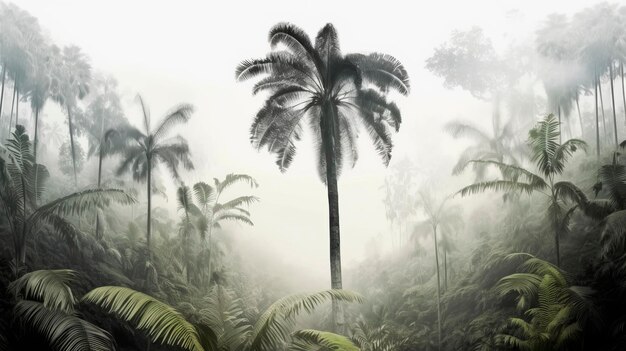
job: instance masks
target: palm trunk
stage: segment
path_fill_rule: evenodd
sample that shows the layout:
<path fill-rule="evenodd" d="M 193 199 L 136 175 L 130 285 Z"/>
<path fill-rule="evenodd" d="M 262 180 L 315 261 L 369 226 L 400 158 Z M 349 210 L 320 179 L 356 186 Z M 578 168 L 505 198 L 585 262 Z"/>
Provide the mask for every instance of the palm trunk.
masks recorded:
<path fill-rule="evenodd" d="M 331 289 L 342 289 L 342 275 L 340 245 L 340 231 L 339 212 L 338 193 L 337 172 L 335 160 L 335 123 L 336 111 L 329 98 L 323 105 L 323 114 L 321 119 L 322 141 L 324 145 L 326 168 L 326 177 L 329 211 L 329 233 L 330 253 Z M 337 333 L 343 334 L 344 322 L 343 310 L 337 301 L 333 301 L 332 306 L 333 325 Z"/>
<path fill-rule="evenodd" d="M 35 167 L 35 179 L 34 186 L 37 187 L 38 181 L 38 174 L 37 159 L 38 137 L 38 121 L 40 108 L 36 106 L 35 111 L 34 141 L 33 148 L 33 155 Z M 37 207 L 37 197 L 36 195 L 34 199 L 35 203 L 35 207 Z"/>
<path fill-rule="evenodd" d="M 576 104 L 579 121 L 581 133 L 581 137 L 585 138 L 584 137 L 584 127 L 582 117 L 580 112 L 579 101 L 579 97 L 577 92 L 575 100 Z"/>
<path fill-rule="evenodd" d="M 626 93 L 624 79 L 624 68 L 623 63 L 620 63 L 621 79 L 622 93 L 624 110 L 625 118 L 625 124 L 626 122 Z"/>
<path fill-rule="evenodd" d="M 212 250 L 212 230 L 210 226 L 208 236 L 208 285 L 210 288 L 212 271 L 211 272 L 212 266 L 212 262 L 211 258 Z"/>
<path fill-rule="evenodd" d="M 617 149 L 619 142 L 618 143 L 617 126 L 616 118 L 615 101 L 614 93 L 613 72 L 613 63 L 612 61 L 609 67 L 610 81 L 611 96 L 612 104 L 612 108 L 614 124 L 614 133 L 615 145 L 616 149 Z"/>
<path fill-rule="evenodd" d="M 435 251 L 436 274 L 437 278 L 437 312 L 438 334 L 438 350 L 441 350 L 441 341 L 442 329 L 441 324 L 442 326 L 441 315 L 441 297 L 440 276 L 440 272 L 438 254 L 437 230 L 437 226 L 435 224 L 433 228 Z"/>
<path fill-rule="evenodd" d="M 2 79 L 0 91 L 0 120 L 2 116 L 3 107 L 4 93 L 5 89 L 6 73 L 6 68 L 7 67 L 3 66 L 2 73 Z"/>
<path fill-rule="evenodd" d="M 599 123 L 598 102 L 598 80 L 596 75 L 596 77 L 594 86 L 595 88 L 595 106 L 596 128 L 596 142 L 597 158 L 599 162 L 600 154 L 600 140 Z"/>
<path fill-rule="evenodd" d="M 16 94 L 16 110 L 15 119 L 15 123 L 16 127 L 19 123 L 18 121 L 19 113 L 19 90 L 17 81 L 15 86 Z"/>
<path fill-rule="evenodd" d="M 12 122 L 13 118 L 14 107 L 15 103 L 15 100 L 16 88 L 14 83 L 13 92 L 11 103 L 11 107 L 9 119 L 9 127 L 8 132 L 10 136 Z"/>
<path fill-rule="evenodd" d="M 444 249 L 443 252 L 444 273 L 444 287 L 443 291 L 446 292 L 448 288 L 448 279 L 447 254 L 447 250 Z"/>
<path fill-rule="evenodd" d="M 148 260 L 152 262 L 151 238 L 151 158 L 149 155 L 147 158 L 147 200 L 148 204 L 147 213 L 147 237 L 146 235 L 147 243 L 147 248 Z"/>
<path fill-rule="evenodd" d="M 561 113 L 561 108 L 560 103 L 557 108 L 558 112 L 558 116 L 559 130 L 559 143 L 563 142 L 562 141 L 562 130 Z"/>
<path fill-rule="evenodd" d="M 602 116 L 602 121 L 604 133 L 604 137 L 608 139 L 608 133 L 606 127 L 606 122 L 604 106 L 603 101 L 603 96 L 601 82 L 600 78 L 598 78 L 598 88 L 600 96 L 600 100 Z"/>
<path fill-rule="evenodd" d="M 97 186 L 99 190 L 101 187 L 101 183 L 102 167 L 104 154 L 103 149 L 103 139 L 101 136 L 100 144 L 100 148 L 98 165 L 98 169 Z M 101 231 L 100 216 L 98 212 L 96 210 L 96 237 L 98 240 L 101 239 Z"/>
<path fill-rule="evenodd" d="M 72 120 L 70 107 L 68 104 L 67 108 L 68 118 L 68 123 L 70 139 L 70 144 L 72 160 L 75 185 L 76 187 L 77 185 L 77 176 L 76 161 L 75 156 L 74 137 Z"/>
<path fill-rule="evenodd" d="M 102 167 L 104 155 L 104 148 L 106 144 L 106 140 L 104 140 L 104 116 L 101 119 L 101 127 L 100 144 L 99 155 L 98 170 L 97 183 L 97 187 L 100 188 L 101 186 Z M 99 239 L 101 238 L 100 233 L 100 217 L 98 212 L 96 212 L 96 238 Z"/>

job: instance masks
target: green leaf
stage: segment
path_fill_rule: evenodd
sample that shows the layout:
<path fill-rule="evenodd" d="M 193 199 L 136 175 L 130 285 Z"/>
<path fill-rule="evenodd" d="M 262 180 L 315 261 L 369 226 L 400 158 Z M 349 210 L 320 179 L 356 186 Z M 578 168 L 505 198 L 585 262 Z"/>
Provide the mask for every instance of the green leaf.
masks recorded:
<path fill-rule="evenodd" d="M 83 297 L 83 301 L 97 305 L 125 320 L 146 333 L 153 342 L 173 346 L 177 346 L 190 351 L 204 351 L 197 329 L 191 324 L 174 308 L 148 295 L 125 287 L 107 286 L 94 289 Z"/>

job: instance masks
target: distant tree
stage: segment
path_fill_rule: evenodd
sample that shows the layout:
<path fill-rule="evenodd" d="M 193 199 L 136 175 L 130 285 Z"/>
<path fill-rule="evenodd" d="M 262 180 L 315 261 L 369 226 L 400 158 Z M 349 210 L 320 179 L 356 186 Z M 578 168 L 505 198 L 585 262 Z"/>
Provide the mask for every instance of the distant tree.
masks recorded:
<path fill-rule="evenodd" d="M 402 64 L 392 56 L 376 53 L 368 54 L 343 54 L 340 50 L 338 35 L 332 24 L 328 24 L 319 31 L 314 44 L 303 30 L 291 24 L 280 23 L 270 30 L 269 40 L 273 50 L 266 58 L 242 62 L 236 69 L 236 78 L 240 81 L 266 75 L 254 87 L 253 92 L 268 91 L 270 95 L 254 120 L 251 129 L 252 144 L 257 148 L 267 147 L 270 152 L 277 155 L 276 162 L 282 172 L 289 167 L 296 151 L 296 142 L 301 138 L 304 124 L 312 128 L 318 159 L 318 168 L 321 179 L 327 185 L 329 213 L 331 283 L 332 289 L 342 289 L 338 192 L 337 179 L 345 161 L 352 167 L 358 157 L 356 140 L 359 124 L 365 127 L 385 165 L 390 161 L 392 145 L 390 128 L 399 129 L 401 117 L 399 108 L 386 98 L 388 92 L 395 91 L 405 95 L 409 93 L 409 77 Z M 336 330 L 343 328 L 344 320 L 338 304 L 333 304 L 333 316 Z"/>
<path fill-rule="evenodd" d="M 452 233 L 458 229 L 461 223 L 460 210 L 459 208 L 450 207 L 448 202 L 449 198 L 438 199 L 427 189 L 420 191 L 420 198 L 417 204 L 424 212 L 426 219 L 415 226 L 414 231 L 416 235 L 422 234 L 429 231 L 433 236 L 436 272 L 437 312 L 438 349 L 441 350 L 442 332 L 441 291 L 440 263 L 439 258 L 439 245 L 441 241 L 440 236 L 443 230 L 448 240 Z M 444 266 L 446 269 L 445 275 L 447 276 L 447 262 Z"/>
<path fill-rule="evenodd" d="M 471 93 L 474 97 L 484 100 L 493 100 L 502 88 L 505 81 L 505 70 L 502 62 L 498 57 L 489 39 L 485 37 L 481 28 L 474 27 L 467 31 L 454 31 L 449 41 L 436 48 L 434 54 L 426 60 L 426 68 L 437 76 L 444 78 L 444 86 L 448 88 L 459 87 Z"/>
<path fill-rule="evenodd" d="M 453 174 L 459 174 L 465 167 L 469 160 L 491 160 L 499 162 L 506 162 L 515 165 L 519 165 L 524 152 L 515 141 L 515 134 L 512 119 L 503 125 L 501 119 L 500 113 L 496 111 L 492 118 L 492 132 L 490 133 L 482 130 L 469 121 L 454 121 L 446 124 L 445 129 L 452 137 L 457 138 L 465 137 L 473 140 L 475 144 L 466 148 L 461 155 L 453 169 Z M 481 180 L 485 177 L 487 168 L 484 164 L 473 164 L 473 170 L 476 176 L 476 180 Z"/>
<path fill-rule="evenodd" d="M 162 163 L 169 169 L 174 179 L 179 179 L 178 169 L 181 164 L 186 169 L 193 169 L 193 164 L 190 158 L 190 151 L 186 140 L 180 136 L 167 139 L 167 134 L 176 125 L 188 122 L 194 110 L 193 106 L 186 104 L 178 105 L 167 113 L 154 129 L 152 125 L 149 109 L 141 97 L 138 97 L 143 113 L 144 130 L 141 131 L 131 126 L 122 126 L 120 132 L 127 140 L 127 145 L 122 152 L 122 160 L 117 170 L 117 176 L 130 172 L 134 180 L 140 182 L 147 182 L 147 229 L 146 233 L 148 260 L 152 259 L 151 245 L 152 175 L 153 170 Z"/>
<path fill-rule="evenodd" d="M 0 89 L 0 115 L 2 115 L 4 95 L 4 89 L 7 75 L 13 82 L 13 92 L 11 102 L 11 112 L 9 116 L 9 125 L 8 134 L 11 130 L 11 122 L 14 108 L 16 112 L 16 119 L 15 124 L 18 125 L 19 104 L 20 94 L 23 90 L 22 85 L 26 83 L 35 63 L 33 53 L 43 40 L 37 19 L 15 5 L 2 3 L 0 7 L 0 63 L 3 67 L 2 78 L 2 85 Z"/>
<path fill-rule="evenodd" d="M 77 157 L 76 144 L 74 139 L 76 130 L 72 117 L 77 105 L 77 101 L 83 99 L 89 92 L 89 85 L 91 81 L 91 68 L 86 57 L 77 46 L 70 46 L 64 48 L 62 52 L 55 48 L 52 49 L 53 59 L 55 60 L 56 74 L 55 78 L 57 83 L 54 87 L 52 97 L 60 106 L 66 109 L 69 132 L 71 157 L 72 161 L 75 185 L 78 184 L 77 176 L 78 170 L 76 158 Z"/>

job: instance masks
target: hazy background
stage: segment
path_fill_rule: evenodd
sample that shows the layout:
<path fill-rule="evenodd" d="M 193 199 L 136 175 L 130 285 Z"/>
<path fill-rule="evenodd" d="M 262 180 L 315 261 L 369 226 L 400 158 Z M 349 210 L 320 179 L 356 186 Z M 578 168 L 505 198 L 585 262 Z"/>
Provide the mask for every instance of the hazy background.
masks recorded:
<path fill-rule="evenodd" d="M 312 285 L 328 285 L 328 255 L 327 202 L 325 188 L 318 178 L 311 145 L 305 136 L 290 171 L 281 175 L 270 154 L 254 151 L 249 142 L 249 126 L 264 97 L 251 97 L 251 83 L 236 83 L 234 77 L 235 66 L 243 59 L 261 57 L 268 53 L 267 33 L 271 26 L 282 21 L 293 22 L 307 31 L 312 38 L 327 21 L 337 26 L 343 52 L 383 52 L 397 57 L 406 67 L 411 78 L 412 91 L 409 97 L 397 99 L 405 120 L 394 139 L 395 146 L 390 166 L 408 156 L 424 174 L 436 176 L 432 184 L 454 190 L 465 180 L 450 177 L 450 170 L 465 142 L 454 140 L 442 131 L 442 126 L 451 119 L 466 118 L 486 126 L 490 125 L 491 104 L 475 99 L 465 91 L 444 89 L 440 80 L 425 69 L 424 62 L 438 45 L 447 40 L 454 29 L 466 30 L 475 25 L 481 26 L 497 50 L 504 51 L 509 44 L 532 40 L 534 32 L 550 12 L 572 13 L 597 2 L 578 0 L 556 1 L 434 1 L 421 5 L 411 1 L 253 1 L 249 2 L 169 1 L 72 1 L 22 0 L 15 3 L 39 19 L 41 25 L 58 45 L 76 44 L 84 50 L 96 70 L 111 74 L 118 80 L 129 120 L 138 124 L 140 115 L 133 98 L 138 92 L 147 100 L 155 120 L 176 103 L 187 102 L 197 107 L 191 122 L 177 130 L 189 140 L 196 169 L 183 176 L 187 184 L 222 176 L 229 172 L 246 173 L 256 177 L 261 186 L 256 192 L 262 202 L 252 208 L 253 228 L 242 227 L 235 235 L 244 255 L 265 257 L 267 253 L 275 257 L 270 264 L 305 272 Z M 354 170 L 345 169 L 339 181 L 343 260 L 345 269 L 356 266 L 369 250 L 389 251 L 388 228 L 380 188 L 388 171 L 374 152 L 366 134 L 362 133 L 360 158 Z M 159 200 L 160 204 L 174 209 L 173 186 L 169 185 L 170 201 Z M 60 114 L 55 104 L 47 104 L 46 115 Z"/>

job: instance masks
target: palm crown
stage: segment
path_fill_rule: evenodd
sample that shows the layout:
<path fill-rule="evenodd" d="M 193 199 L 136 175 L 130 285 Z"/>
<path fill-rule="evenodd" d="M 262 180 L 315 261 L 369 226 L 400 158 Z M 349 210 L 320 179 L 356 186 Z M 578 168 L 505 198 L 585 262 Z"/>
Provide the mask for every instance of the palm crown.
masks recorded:
<path fill-rule="evenodd" d="M 269 40 L 273 50 L 266 58 L 244 61 L 237 67 L 236 76 L 240 81 L 261 76 L 266 76 L 256 83 L 253 89 L 254 94 L 263 91 L 269 92 L 269 97 L 254 119 L 250 132 L 253 145 L 260 149 L 265 147 L 277 156 L 277 164 L 283 172 L 289 167 L 296 151 L 296 143 L 300 138 L 306 123 L 310 126 L 314 134 L 318 152 L 320 173 L 325 182 L 326 149 L 323 144 L 328 143 L 336 155 L 335 161 L 339 171 L 344 160 L 354 165 L 358 157 L 356 141 L 359 130 L 357 121 L 367 130 L 385 164 L 390 161 L 392 145 L 390 129 L 398 131 L 401 121 L 401 114 L 396 104 L 387 100 L 386 95 L 391 89 L 407 96 L 410 87 L 407 72 L 399 61 L 389 55 L 374 53 L 368 55 L 358 54 L 341 54 L 337 33 L 331 24 L 327 24 L 318 34 L 314 45 L 305 32 L 292 24 L 279 24 L 270 29 Z"/>

